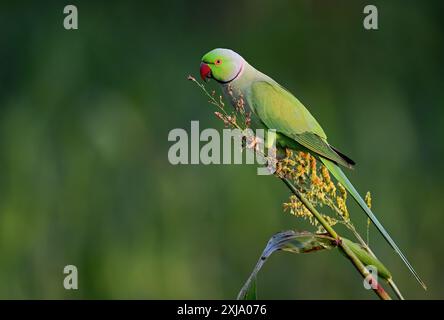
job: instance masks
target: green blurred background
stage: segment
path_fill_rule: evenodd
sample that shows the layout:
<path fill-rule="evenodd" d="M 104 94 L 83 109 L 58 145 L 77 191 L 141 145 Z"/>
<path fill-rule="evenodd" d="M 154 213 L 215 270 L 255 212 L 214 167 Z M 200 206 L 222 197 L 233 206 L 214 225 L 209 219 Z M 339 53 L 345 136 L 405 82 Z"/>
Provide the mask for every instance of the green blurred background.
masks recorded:
<path fill-rule="evenodd" d="M 264 1 L 169 1 L 147 4 L 141 1 L 127 2 L 74 1 L 79 10 L 79 30 L 67 31 L 62 27 L 64 2 L 1 1 L 0 10 L 0 169 L 0 298 L 179 298 L 202 299 L 235 298 L 272 233 L 287 229 L 311 229 L 308 224 L 281 211 L 289 192 L 276 178 L 257 176 L 255 166 L 227 165 L 170 165 L 166 156 L 171 143 L 166 139 L 172 128 L 190 128 L 190 120 L 199 120 L 201 127 L 223 128 L 197 87 L 185 79 L 189 73 L 197 76 L 201 55 L 216 47 L 229 47 L 241 53 L 249 62 L 291 90 L 307 105 L 329 135 L 329 141 L 359 163 L 349 175 L 360 191 L 372 190 L 374 210 L 430 287 L 425 293 L 375 230 L 371 230 L 371 246 L 391 270 L 399 286 L 407 298 L 444 298 L 443 253 L 443 162 L 444 92 L 443 59 L 444 3 L 440 1 Z M 374 293 L 363 289 L 362 280 L 351 264 L 336 251 L 307 255 L 275 254 L 265 266 L 258 279 L 259 298 L 280 299 L 374 299 Z M 375 4 L 379 10 L 379 31 L 366 31 L 362 26 L 364 5 Z M 63 287 L 63 266 L 70 264 L 78 266 L 79 291 L 66 291 Z M 352 217 L 359 229 L 365 232 L 365 216 L 352 205 Z"/>

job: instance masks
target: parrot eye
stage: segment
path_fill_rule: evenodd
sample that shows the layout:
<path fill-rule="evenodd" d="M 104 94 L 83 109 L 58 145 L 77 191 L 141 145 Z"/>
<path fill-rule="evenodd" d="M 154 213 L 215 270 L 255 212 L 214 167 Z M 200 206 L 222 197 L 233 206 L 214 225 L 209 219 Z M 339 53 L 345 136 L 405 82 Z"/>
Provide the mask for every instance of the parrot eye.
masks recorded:
<path fill-rule="evenodd" d="M 222 63 L 221 59 L 217 59 L 215 62 L 215 65 L 220 65 Z"/>

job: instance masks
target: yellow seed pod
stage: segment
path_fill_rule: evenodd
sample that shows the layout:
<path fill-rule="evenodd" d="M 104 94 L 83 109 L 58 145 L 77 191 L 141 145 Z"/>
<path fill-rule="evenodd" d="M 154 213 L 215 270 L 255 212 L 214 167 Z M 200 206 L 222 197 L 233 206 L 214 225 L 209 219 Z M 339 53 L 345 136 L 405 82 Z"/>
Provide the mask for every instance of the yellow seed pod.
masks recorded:
<path fill-rule="evenodd" d="M 345 201 L 347 198 L 347 191 L 343 185 L 339 182 L 338 181 L 337 186 L 341 194 L 342 198 L 344 198 Z"/>
<path fill-rule="evenodd" d="M 327 185 L 330 185 L 331 180 L 328 169 L 324 166 L 322 166 L 321 169 L 322 176 L 324 180 Z"/>
<path fill-rule="evenodd" d="M 370 191 L 369 190 L 366 194 L 365 199 L 365 201 L 369 209 L 370 208 L 371 210 L 372 204 L 372 199 Z"/>
<path fill-rule="evenodd" d="M 286 158 L 291 158 L 293 155 L 293 153 L 291 149 L 286 148 L 285 150 L 286 152 Z"/>

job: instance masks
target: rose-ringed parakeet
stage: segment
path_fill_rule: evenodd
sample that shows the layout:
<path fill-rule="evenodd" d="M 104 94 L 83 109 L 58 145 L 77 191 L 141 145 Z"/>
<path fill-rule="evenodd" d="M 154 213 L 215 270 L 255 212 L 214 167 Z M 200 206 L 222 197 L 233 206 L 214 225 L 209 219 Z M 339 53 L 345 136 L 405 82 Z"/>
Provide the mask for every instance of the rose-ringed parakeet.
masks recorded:
<path fill-rule="evenodd" d="M 277 134 L 276 142 L 279 147 L 301 150 L 307 150 L 313 155 L 320 159 L 337 180 L 346 188 L 373 223 L 385 239 L 400 257 L 421 285 L 425 288 L 425 285 L 405 256 L 362 198 L 343 172 L 340 167 L 353 168 L 355 162 L 328 143 L 326 134 L 317 121 L 297 98 L 271 78 L 253 67 L 237 53 L 228 49 L 214 49 L 203 56 L 200 67 L 200 73 L 203 80 L 214 79 L 221 85 L 226 94 L 229 88 L 235 98 L 242 96 L 247 107 L 259 121 L 261 125 L 268 129 L 275 129 Z"/>

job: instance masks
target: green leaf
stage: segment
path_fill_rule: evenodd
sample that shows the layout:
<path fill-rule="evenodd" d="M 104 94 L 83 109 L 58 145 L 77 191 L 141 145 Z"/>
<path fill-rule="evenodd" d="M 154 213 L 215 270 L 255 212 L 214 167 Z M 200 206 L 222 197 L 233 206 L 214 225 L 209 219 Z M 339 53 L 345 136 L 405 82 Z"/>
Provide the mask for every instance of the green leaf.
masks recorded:
<path fill-rule="evenodd" d="M 249 297 L 254 297 L 256 300 L 256 289 L 257 275 L 260 270 L 270 255 L 279 250 L 295 253 L 308 253 L 336 247 L 335 239 L 325 235 L 315 234 L 307 232 L 296 232 L 292 230 L 284 231 L 276 234 L 268 241 L 267 245 L 252 272 L 244 285 L 240 291 L 237 298 L 239 300 L 249 299 Z"/>
<path fill-rule="evenodd" d="M 309 253 L 325 249 L 330 249 L 335 247 L 334 239 L 328 236 L 322 235 L 318 235 L 307 232 L 295 233 L 288 235 L 283 235 L 276 244 L 276 245 L 280 247 L 276 250 L 280 250 L 295 253 Z"/>
<path fill-rule="evenodd" d="M 366 249 L 359 244 L 351 241 L 351 240 L 342 237 L 342 240 L 358 258 L 365 266 L 373 266 L 377 269 L 378 275 L 382 278 L 386 280 L 391 280 L 392 276 L 390 272 L 379 260 L 368 253 Z"/>

